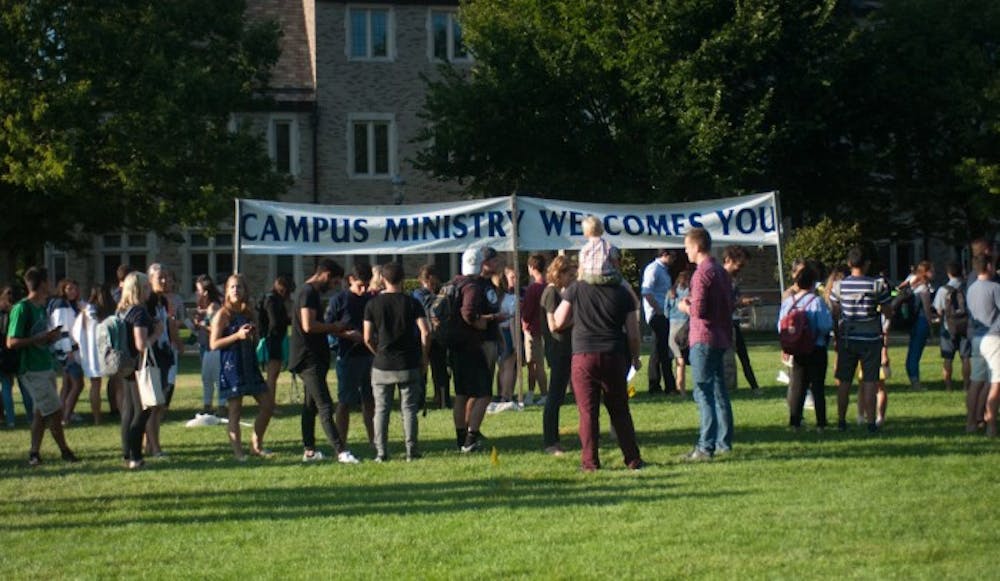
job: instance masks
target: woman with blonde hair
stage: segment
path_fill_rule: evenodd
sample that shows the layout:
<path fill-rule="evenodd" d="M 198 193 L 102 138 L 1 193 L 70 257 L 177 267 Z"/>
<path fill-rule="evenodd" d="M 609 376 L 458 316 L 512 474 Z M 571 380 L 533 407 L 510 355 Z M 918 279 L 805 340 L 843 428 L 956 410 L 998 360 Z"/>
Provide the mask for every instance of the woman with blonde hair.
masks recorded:
<path fill-rule="evenodd" d="M 123 281 L 121 299 L 116 310 L 124 319 L 129 331 L 129 353 L 135 361 L 151 346 L 153 338 L 162 330 L 162 323 L 154 320 L 146 307 L 151 291 L 147 275 L 137 272 L 132 272 Z M 144 464 L 143 455 L 143 436 L 148 421 L 155 409 L 143 409 L 136 380 L 135 370 L 131 369 L 126 373 L 120 373 L 123 385 L 120 410 L 123 457 L 128 469 L 133 470 L 141 468 Z"/>
<path fill-rule="evenodd" d="M 257 362 L 255 349 L 258 339 L 258 333 L 252 309 L 249 303 L 249 293 L 247 285 L 242 275 L 233 273 L 226 281 L 224 303 L 212 322 L 210 337 L 210 348 L 220 352 L 221 373 L 219 380 L 219 392 L 228 401 L 228 433 L 236 461 L 246 461 L 242 447 L 240 422 L 242 410 L 242 397 L 253 396 L 259 404 L 259 412 L 255 422 L 251 450 L 251 454 L 266 457 L 272 453 L 262 447 L 264 434 L 273 412 L 273 404 Z"/>

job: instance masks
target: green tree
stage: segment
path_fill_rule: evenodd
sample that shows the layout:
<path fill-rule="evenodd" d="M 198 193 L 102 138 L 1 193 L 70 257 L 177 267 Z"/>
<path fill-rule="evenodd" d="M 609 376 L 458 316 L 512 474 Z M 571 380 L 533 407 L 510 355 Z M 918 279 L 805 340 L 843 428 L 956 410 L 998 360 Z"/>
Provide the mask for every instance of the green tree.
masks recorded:
<path fill-rule="evenodd" d="M 836 222 L 827 216 L 813 225 L 801 227 L 795 230 L 783 246 L 783 273 L 789 273 L 794 260 L 816 260 L 831 269 L 844 264 L 849 250 L 863 242 L 861 230 L 857 223 Z"/>
<path fill-rule="evenodd" d="M 844 181 L 836 168 L 839 139 L 834 122 L 842 109 L 834 93 L 852 37 L 849 16 L 836 1 L 774 0 L 746 3 L 717 0 L 602 1 L 598 0 L 480 0 L 462 5 L 463 30 L 477 61 L 468 75 L 445 66 L 440 80 L 430 82 L 425 111 L 428 127 L 419 139 L 425 143 L 416 165 L 444 179 L 468 180 L 475 191 L 494 194 L 519 189 L 542 195 L 586 200 L 669 201 L 774 188 L 782 188 L 787 205 L 797 206 L 800 194 L 825 199 L 815 189 L 829 189 Z"/>
<path fill-rule="evenodd" d="M 84 243 L 90 235 L 124 228 L 169 233 L 179 225 L 213 225 L 232 211 L 233 197 L 275 197 L 286 187 L 285 178 L 274 172 L 258 136 L 247 131 L 230 131 L 230 114 L 256 108 L 255 91 L 266 84 L 268 71 L 278 57 L 278 30 L 275 24 L 250 25 L 244 20 L 244 1 L 232 0 L 205 3 L 191 0 L 164 2 L 115 0 L 79 3 L 54 0 L 0 0 L 0 192 L 5 202 L 0 234 L 12 265 L 18 256 L 35 259 L 44 242 L 67 248 Z"/>
<path fill-rule="evenodd" d="M 844 131 L 855 145 L 859 166 L 865 170 L 862 192 L 872 203 L 862 217 L 864 231 L 896 237 L 923 233 L 959 243 L 970 237 L 993 229 L 999 190 L 997 169 L 1000 165 L 1000 5 L 993 0 L 929 1 L 888 0 L 865 18 L 853 69 L 865 87 L 850 96 L 856 122 Z"/>

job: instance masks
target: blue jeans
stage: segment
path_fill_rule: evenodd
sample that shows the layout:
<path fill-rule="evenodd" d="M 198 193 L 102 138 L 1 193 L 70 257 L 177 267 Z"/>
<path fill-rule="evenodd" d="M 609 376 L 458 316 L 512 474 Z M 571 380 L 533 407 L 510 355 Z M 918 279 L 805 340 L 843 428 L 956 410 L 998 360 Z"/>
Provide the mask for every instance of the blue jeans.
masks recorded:
<path fill-rule="evenodd" d="M 928 321 L 923 315 L 919 315 L 915 321 L 910 333 L 908 349 L 906 359 L 906 369 L 908 377 L 912 380 L 919 380 L 920 374 L 919 368 L 923 350 L 926 344 L 930 330 Z"/>
<path fill-rule="evenodd" d="M 726 350 L 712 347 L 704 343 L 698 343 L 690 347 L 690 360 L 694 385 L 693 394 L 699 409 L 700 429 L 697 448 L 710 454 L 719 451 L 729 451 L 732 447 L 733 421 L 731 403 L 724 379 L 723 356 Z"/>
<path fill-rule="evenodd" d="M 2 389 L 2 401 L 4 408 L 5 421 L 8 427 L 12 427 L 15 423 L 15 411 L 13 397 L 13 393 L 14 377 L 0 373 L 0 389 Z M 31 422 L 33 415 L 33 403 L 29 393 L 25 389 L 18 380 L 18 387 L 21 394 L 23 404 L 28 422 Z"/>

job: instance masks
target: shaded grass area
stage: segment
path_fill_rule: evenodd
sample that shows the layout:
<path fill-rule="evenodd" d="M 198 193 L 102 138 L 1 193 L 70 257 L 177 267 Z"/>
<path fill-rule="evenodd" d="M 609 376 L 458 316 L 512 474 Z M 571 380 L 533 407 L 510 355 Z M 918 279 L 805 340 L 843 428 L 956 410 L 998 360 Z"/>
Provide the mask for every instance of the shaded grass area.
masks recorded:
<path fill-rule="evenodd" d="M 193 358 L 186 358 L 175 407 L 162 431 L 167 459 L 150 461 L 147 471 L 126 474 L 117 458 L 118 426 L 73 426 L 67 437 L 84 461 L 73 466 L 60 463 L 49 438 L 42 447 L 46 463 L 35 470 L 26 467 L 27 429 L 0 431 L 0 574 L 3 578 L 66 577 L 287 577 L 346 576 L 350 578 L 709 578 L 840 577 L 973 578 L 989 570 L 995 527 L 995 493 L 1000 444 L 964 433 L 963 393 L 941 390 L 936 350 L 926 350 L 922 370 L 929 392 L 908 392 L 894 377 L 886 432 L 874 438 L 853 427 L 847 433 L 788 432 L 783 387 L 776 384 L 777 351 L 767 336 L 753 336 L 751 354 L 765 394 L 752 398 L 744 388 L 735 391 L 736 447 L 734 454 L 707 464 L 687 465 L 677 459 L 694 441 L 698 415 L 693 401 L 645 395 L 641 371 L 632 408 L 647 470 L 628 472 L 614 443 L 604 437 L 601 452 L 605 469 L 594 475 L 579 474 L 573 405 L 562 408 L 561 432 L 570 454 L 557 459 L 540 453 L 541 408 L 489 416 L 483 428 L 496 452 L 466 457 L 455 453 L 450 411 L 432 409 L 421 421 L 422 461 L 404 463 L 398 412 L 390 431 L 391 461 L 381 465 L 302 464 L 297 405 L 287 402 L 289 386 L 285 375 L 279 388 L 280 413 L 269 432 L 268 446 L 278 453 L 274 459 L 234 463 L 222 427 L 187 429 L 182 425 L 200 406 L 201 393 Z M 359 416 L 353 416 L 349 441 L 357 455 L 371 459 Z M 894 368 L 906 353 L 893 348 Z"/>

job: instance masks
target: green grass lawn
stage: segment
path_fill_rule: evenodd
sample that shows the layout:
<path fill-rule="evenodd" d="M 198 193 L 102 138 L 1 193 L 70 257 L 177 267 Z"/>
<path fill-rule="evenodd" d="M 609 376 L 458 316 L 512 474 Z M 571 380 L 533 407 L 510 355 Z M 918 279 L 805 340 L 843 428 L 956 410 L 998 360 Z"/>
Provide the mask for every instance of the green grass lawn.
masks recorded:
<path fill-rule="evenodd" d="M 130 474 L 121 467 L 118 424 L 72 426 L 67 437 L 83 462 L 64 465 L 48 435 L 42 450 L 45 465 L 28 468 L 26 427 L 0 431 L 0 578 L 73 577 L 241 578 L 590 578 L 982 578 L 996 563 L 997 498 L 1000 442 L 964 434 L 963 392 L 943 392 L 936 346 L 925 350 L 922 372 L 928 392 L 903 390 L 904 347 L 894 348 L 889 415 L 884 433 L 872 438 L 854 425 L 847 433 L 788 432 L 784 386 L 777 385 L 778 351 L 770 334 L 752 343 L 751 354 L 765 395 L 751 398 L 744 388 L 733 394 L 737 446 L 732 456 L 693 466 L 677 460 L 696 439 L 697 413 L 694 401 L 646 397 L 644 371 L 637 379 L 632 409 L 647 470 L 625 471 L 617 448 L 605 437 L 601 452 L 605 469 L 593 475 L 578 472 L 575 406 L 563 407 L 562 430 L 572 453 L 558 459 L 540 452 L 541 408 L 488 416 L 483 428 L 498 456 L 494 464 L 488 452 L 465 458 L 456 452 L 450 411 L 431 410 L 421 422 L 422 461 L 402 462 L 402 431 L 397 409 L 390 432 L 391 463 L 374 464 L 358 415 L 353 417 L 350 446 L 367 461 L 352 467 L 330 462 L 302 465 L 298 406 L 288 402 L 289 382 L 283 374 L 279 389 L 280 412 L 267 436 L 275 458 L 235 464 L 222 427 L 187 429 L 184 424 L 200 406 L 201 390 L 194 357 L 188 357 L 162 441 L 169 458 L 149 461 L 145 470 Z M 835 422 L 835 397 L 827 396 L 831 417 Z"/>

